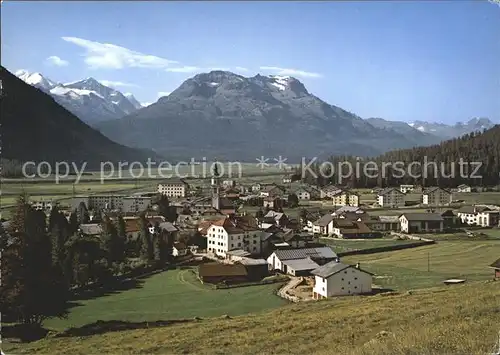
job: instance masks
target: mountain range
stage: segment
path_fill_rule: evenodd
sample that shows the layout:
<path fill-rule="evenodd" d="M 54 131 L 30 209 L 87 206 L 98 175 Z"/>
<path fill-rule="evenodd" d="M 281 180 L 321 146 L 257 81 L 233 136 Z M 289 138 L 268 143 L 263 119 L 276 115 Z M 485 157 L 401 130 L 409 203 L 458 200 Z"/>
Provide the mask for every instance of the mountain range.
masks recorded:
<path fill-rule="evenodd" d="M 87 162 L 87 168 L 99 168 L 100 162 L 107 161 L 116 162 L 121 160 L 128 161 L 139 161 L 144 162 L 149 157 L 155 160 L 159 157 L 153 152 L 125 147 L 112 141 L 80 120 L 43 91 L 28 85 L 4 68 L 0 66 L 1 94 L 2 140 L 2 159 L 14 160 L 22 162 L 29 161 L 41 162 L 45 161 L 51 164 L 62 161 L 80 163 Z M 40 80 L 39 85 L 54 84 L 44 80 Z"/>
<path fill-rule="evenodd" d="M 39 73 L 30 73 L 24 70 L 20 70 L 15 73 L 20 79 L 52 96 L 57 102 L 88 124 L 93 125 L 101 121 L 123 117 L 136 111 L 142 107 L 132 94 L 123 94 L 119 91 L 106 86 L 94 79 L 90 78 L 65 84 L 59 83 L 45 77 Z"/>
<path fill-rule="evenodd" d="M 303 156 L 307 157 L 351 154 L 355 155 L 372 156 L 394 149 L 437 143 L 446 138 L 429 132 L 424 132 L 404 122 L 393 122 L 381 119 L 364 119 L 339 107 L 328 104 L 308 91 L 304 85 L 296 78 L 285 76 L 261 76 L 247 77 L 224 71 L 213 71 L 208 73 L 199 74 L 185 81 L 167 97 L 162 97 L 155 103 L 120 119 L 103 122 L 96 125 L 104 134 L 123 144 L 154 149 L 164 155 L 185 159 L 189 157 L 211 156 L 220 159 L 248 159 L 252 161 L 261 156 L 273 157 L 284 156 L 296 160 Z"/>
<path fill-rule="evenodd" d="M 422 132 L 429 133 L 445 139 L 447 139 L 461 136 L 471 132 L 479 131 L 483 131 L 491 128 L 496 124 L 487 118 L 473 118 L 464 123 L 458 122 L 453 125 L 448 125 L 440 123 L 435 123 L 423 121 L 416 121 L 408 124 L 412 127 Z"/>
<path fill-rule="evenodd" d="M 197 75 L 185 81 L 169 95 L 162 97 L 154 104 L 144 107 L 130 94 L 124 94 L 103 84 L 92 78 L 60 85 L 38 73 L 20 71 L 15 74 L 26 82 L 51 95 L 57 102 L 116 142 L 132 147 L 153 149 L 171 159 L 207 158 L 253 160 L 261 156 L 273 157 L 284 156 L 296 160 L 303 156 L 355 155 L 372 156 L 394 149 L 435 144 L 449 138 L 492 127 L 494 123 L 486 118 L 474 118 L 465 123 L 451 125 L 421 121 L 409 123 L 378 118 L 364 119 L 339 107 L 331 105 L 310 93 L 298 79 L 287 76 L 262 76 L 246 77 L 225 71 L 214 71 Z"/>

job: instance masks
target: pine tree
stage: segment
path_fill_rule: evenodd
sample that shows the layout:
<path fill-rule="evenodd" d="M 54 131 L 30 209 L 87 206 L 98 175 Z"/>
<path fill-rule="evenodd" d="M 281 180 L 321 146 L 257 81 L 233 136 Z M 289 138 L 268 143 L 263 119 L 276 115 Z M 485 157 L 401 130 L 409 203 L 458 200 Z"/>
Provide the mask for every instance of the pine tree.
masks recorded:
<path fill-rule="evenodd" d="M 167 221 L 172 222 L 176 221 L 178 217 L 178 215 L 174 206 L 170 206 L 170 203 L 167 196 L 163 195 L 159 195 L 157 200 L 158 210 L 159 214 L 164 217 Z"/>
<path fill-rule="evenodd" d="M 154 257 L 153 252 L 153 245 L 151 235 L 149 229 L 149 224 L 143 212 L 140 216 L 140 232 L 141 254 L 141 258 L 148 260 L 153 260 Z"/>
<path fill-rule="evenodd" d="M 56 206 L 52 208 L 49 218 L 49 224 L 48 229 L 51 241 L 52 247 L 52 260 L 53 264 L 59 267 L 64 260 L 65 244 L 69 237 L 70 233 L 70 226 L 66 218 L 62 212 L 61 213 Z"/>
<path fill-rule="evenodd" d="M 42 321 L 48 317 L 65 315 L 68 292 L 61 271 L 52 264 L 51 242 L 46 230 L 45 216 L 44 212 L 35 210 L 29 205 L 26 196 L 20 196 L 13 215 L 8 233 L 12 239 L 2 255 L 2 287 L 0 291 L 0 307 L 7 317 L 25 323 L 40 325 Z"/>
<path fill-rule="evenodd" d="M 98 208 L 97 207 L 94 211 L 93 217 L 92 219 L 92 223 L 96 223 L 97 224 L 102 222 L 103 220 L 102 215 L 102 211 Z"/>
<path fill-rule="evenodd" d="M 78 220 L 77 213 L 76 209 L 71 213 L 69 221 L 69 233 L 70 235 L 74 235 L 78 230 L 79 225 Z"/>
<path fill-rule="evenodd" d="M 80 202 L 80 203 L 77 209 L 77 216 L 78 224 L 84 224 L 89 223 L 90 219 L 88 211 L 86 206 L 84 202 Z"/>
<path fill-rule="evenodd" d="M 119 237 L 117 229 L 108 216 L 105 216 L 101 224 L 102 231 L 102 235 L 103 249 L 108 253 L 108 262 L 119 262 L 124 260 L 125 256 L 125 242 L 124 238 Z"/>
<path fill-rule="evenodd" d="M 125 221 L 121 212 L 119 212 L 117 218 L 116 223 L 116 227 L 118 235 L 118 236 L 124 239 L 126 239 L 127 235 L 126 234 L 126 225 Z"/>

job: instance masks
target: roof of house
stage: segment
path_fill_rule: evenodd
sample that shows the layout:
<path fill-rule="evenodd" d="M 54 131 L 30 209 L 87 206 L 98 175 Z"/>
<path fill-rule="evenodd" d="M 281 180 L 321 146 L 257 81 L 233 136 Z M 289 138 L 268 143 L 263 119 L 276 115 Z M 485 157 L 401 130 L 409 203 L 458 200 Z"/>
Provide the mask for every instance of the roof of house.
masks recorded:
<path fill-rule="evenodd" d="M 339 217 L 336 219 L 345 219 L 353 221 L 359 220 L 366 221 L 371 219 L 372 217 L 367 213 L 346 212 L 345 212 L 336 216 Z"/>
<path fill-rule="evenodd" d="M 399 221 L 399 216 L 395 216 L 397 215 L 393 216 L 378 216 L 378 221 L 384 223 L 398 223 Z"/>
<path fill-rule="evenodd" d="M 290 233 L 285 233 L 283 236 L 283 240 L 287 242 L 290 241 L 299 241 L 304 240 L 306 241 L 311 239 L 312 237 L 310 234 L 306 233 L 295 233 L 292 231 L 288 232 Z"/>
<path fill-rule="evenodd" d="M 187 248 L 185 244 L 181 242 L 174 242 L 174 243 L 173 247 L 178 250 L 182 250 Z"/>
<path fill-rule="evenodd" d="M 250 253 L 244 250 L 240 249 L 235 249 L 227 252 L 226 254 L 233 256 L 238 256 L 242 257 L 251 255 Z"/>
<path fill-rule="evenodd" d="M 481 213 L 482 212 L 488 211 L 490 210 L 488 207 L 484 206 L 462 206 L 458 211 L 458 213 L 469 214 Z"/>
<path fill-rule="evenodd" d="M 308 257 L 315 258 L 326 258 L 324 259 L 333 258 L 331 259 L 338 257 L 333 250 L 329 247 L 319 247 L 317 248 L 310 248 L 292 249 L 276 250 L 275 253 L 277 257 L 281 260 L 303 259 Z"/>
<path fill-rule="evenodd" d="M 343 190 L 339 187 L 335 185 L 328 185 L 321 188 L 321 190 L 325 193 L 327 193 L 332 192 L 337 193 Z"/>
<path fill-rule="evenodd" d="M 263 232 L 261 235 L 261 240 L 264 241 L 268 240 L 270 237 L 274 235 L 274 233 L 267 232 Z"/>
<path fill-rule="evenodd" d="M 405 213 L 400 216 L 405 216 L 408 221 L 443 221 L 443 217 L 438 213 Z"/>
<path fill-rule="evenodd" d="M 132 233 L 139 232 L 140 230 L 140 218 L 138 217 L 128 217 L 124 218 L 125 223 L 125 227 L 126 233 Z M 161 223 L 165 222 L 165 218 L 161 216 L 149 216 L 151 217 L 146 217 L 147 223 L 153 225 L 153 226 L 157 223 L 161 224 Z"/>
<path fill-rule="evenodd" d="M 355 221 L 351 219 L 341 218 L 335 218 L 333 221 L 334 228 L 335 227 L 339 228 L 342 227 L 347 227 L 352 226 Z"/>
<path fill-rule="evenodd" d="M 165 180 L 163 182 L 158 185 L 167 184 L 177 184 L 188 185 L 183 179 L 177 178 L 173 178 Z"/>
<path fill-rule="evenodd" d="M 207 220 L 203 220 L 205 221 L 201 221 L 198 225 L 198 231 L 203 235 L 207 234 L 209 228 L 212 226 L 213 222 L 214 221 Z"/>
<path fill-rule="evenodd" d="M 324 215 L 316 221 L 315 220 L 314 225 L 321 226 L 327 226 L 334 218 L 331 214 L 327 214 L 325 215 Z"/>
<path fill-rule="evenodd" d="M 424 195 L 429 194 L 435 192 L 439 190 L 441 190 L 447 193 L 451 193 L 451 192 L 447 190 L 437 186 L 435 187 L 431 187 L 424 189 L 423 193 Z"/>
<path fill-rule="evenodd" d="M 259 265 L 267 265 L 267 261 L 264 259 L 254 259 L 245 257 L 240 260 L 236 262 L 246 266 Z"/>
<path fill-rule="evenodd" d="M 441 213 L 441 216 L 446 217 L 451 217 L 455 216 L 455 212 L 454 214 L 453 210 L 446 210 L 445 212 Z"/>
<path fill-rule="evenodd" d="M 221 276 L 247 276 L 247 271 L 243 264 L 225 264 L 214 262 L 215 263 L 210 263 L 200 264 L 198 272 L 200 277 Z"/>
<path fill-rule="evenodd" d="M 259 231 L 259 228 L 255 225 L 248 224 L 243 221 L 237 219 L 233 220 L 226 217 L 225 219 L 221 219 L 213 222 L 211 226 L 223 227 L 228 234 L 241 234 L 245 232 L 254 231 Z"/>
<path fill-rule="evenodd" d="M 381 196 L 394 191 L 395 192 L 401 194 L 405 194 L 398 189 L 393 187 L 389 187 L 378 191 L 378 196 Z"/>
<path fill-rule="evenodd" d="M 312 212 L 308 210 L 306 210 L 306 220 L 311 221 L 316 221 L 322 217 L 322 213 L 318 212 L 319 211 Z"/>
<path fill-rule="evenodd" d="M 272 218 L 276 220 L 278 220 L 284 217 L 285 215 L 285 214 L 281 212 L 278 212 L 271 210 L 263 217 L 268 218 Z"/>
<path fill-rule="evenodd" d="M 81 232 L 86 235 L 99 235 L 102 233 L 102 229 L 100 224 L 95 223 L 91 223 L 89 224 L 81 224 L 79 228 L 80 228 Z"/>
<path fill-rule="evenodd" d="M 349 265 L 338 262 L 333 261 L 319 267 L 311 272 L 312 274 L 323 278 L 327 278 L 348 268 L 354 267 L 353 265 Z M 372 275 L 374 275 L 364 270 L 358 268 L 359 271 Z"/>
<path fill-rule="evenodd" d="M 282 187 L 274 184 L 270 185 L 268 185 L 262 186 L 260 191 L 267 192 L 275 191 L 278 192 L 283 192 L 283 191 Z"/>
<path fill-rule="evenodd" d="M 283 262 L 287 267 L 296 271 L 300 271 L 313 270 L 319 267 L 320 266 L 311 259 L 312 258 L 306 257 L 308 258 L 298 259 L 292 259 L 283 261 Z"/>
<path fill-rule="evenodd" d="M 351 225 L 347 226 L 347 225 L 339 227 L 340 233 L 343 234 L 365 234 L 372 233 L 372 230 L 364 223 L 363 222 L 353 221 Z"/>
<path fill-rule="evenodd" d="M 174 232 L 178 231 L 178 228 L 174 226 L 171 222 L 161 222 L 159 225 L 160 229 L 164 230 L 168 232 Z"/>
<path fill-rule="evenodd" d="M 351 213 L 364 214 L 365 212 L 362 208 L 353 206 L 342 206 L 333 213 L 337 215 L 347 213 Z"/>
<path fill-rule="evenodd" d="M 495 269 L 500 269 L 500 259 L 497 260 L 490 265 L 490 267 L 497 268 Z"/>

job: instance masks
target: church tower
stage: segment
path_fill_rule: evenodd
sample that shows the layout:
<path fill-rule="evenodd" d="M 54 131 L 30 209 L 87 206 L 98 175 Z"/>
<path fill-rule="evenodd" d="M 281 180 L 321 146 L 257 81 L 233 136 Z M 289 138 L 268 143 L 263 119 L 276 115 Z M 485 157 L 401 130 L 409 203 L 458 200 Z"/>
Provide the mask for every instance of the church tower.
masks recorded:
<path fill-rule="evenodd" d="M 212 207 L 218 210 L 220 209 L 220 182 L 218 169 L 218 165 L 216 163 L 213 168 L 212 176 L 211 180 L 212 202 Z"/>

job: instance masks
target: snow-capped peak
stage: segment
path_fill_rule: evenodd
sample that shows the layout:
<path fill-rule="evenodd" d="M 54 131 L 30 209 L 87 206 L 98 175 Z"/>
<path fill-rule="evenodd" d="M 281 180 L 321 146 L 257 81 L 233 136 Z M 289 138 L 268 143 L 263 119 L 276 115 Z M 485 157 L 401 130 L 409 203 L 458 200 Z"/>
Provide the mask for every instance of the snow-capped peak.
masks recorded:
<path fill-rule="evenodd" d="M 56 86 L 57 86 L 57 84 L 51 80 L 47 78 L 46 78 L 41 74 L 37 72 L 33 73 L 29 73 L 28 71 L 24 70 L 19 70 L 14 74 L 22 80 L 28 84 L 45 90 L 49 90 Z"/>
<path fill-rule="evenodd" d="M 132 93 L 125 93 L 124 95 L 136 109 L 139 109 L 143 107 L 143 105 L 134 97 Z"/>
<path fill-rule="evenodd" d="M 273 82 L 270 84 L 282 91 L 286 90 L 287 87 L 291 78 L 290 76 L 285 76 L 273 75 L 268 76 L 271 78 Z"/>
<path fill-rule="evenodd" d="M 79 117 L 84 121 L 91 124 L 100 120 L 120 118 L 134 112 L 143 107 L 135 98 L 131 93 L 125 95 L 115 89 L 108 87 L 91 77 L 85 79 L 63 84 L 57 83 L 46 78 L 40 73 L 30 73 L 25 70 L 18 70 L 15 74 L 23 81 L 49 94 L 61 105 Z"/>

